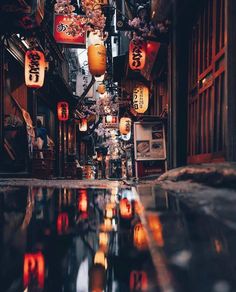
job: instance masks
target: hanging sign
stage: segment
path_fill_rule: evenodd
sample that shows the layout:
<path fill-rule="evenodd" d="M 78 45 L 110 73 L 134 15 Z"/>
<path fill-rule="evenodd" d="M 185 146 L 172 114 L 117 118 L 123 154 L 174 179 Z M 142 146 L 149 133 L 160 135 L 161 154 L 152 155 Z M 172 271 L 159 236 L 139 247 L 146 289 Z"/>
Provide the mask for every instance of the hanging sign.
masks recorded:
<path fill-rule="evenodd" d="M 133 91 L 133 107 L 137 113 L 145 113 L 148 108 L 149 100 L 149 88 L 141 84 L 140 84 L 136 86 Z"/>
<path fill-rule="evenodd" d="M 53 34 L 54 38 L 57 43 L 68 44 L 73 44 L 73 46 L 77 45 L 76 46 L 85 48 L 86 44 L 86 33 L 82 30 L 80 34 L 74 35 L 70 34 L 69 29 L 70 24 L 71 26 L 72 21 L 73 20 L 69 18 L 64 16 L 64 15 L 57 14 L 55 15 L 54 16 L 54 29 Z"/>
<path fill-rule="evenodd" d="M 130 42 L 129 49 L 129 65 L 132 70 L 141 70 L 144 68 L 146 60 L 146 43 L 140 40 L 133 40 Z"/>
<path fill-rule="evenodd" d="M 58 118 L 59 121 L 67 121 L 69 118 L 69 107 L 68 102 L 62 101 L 64 102 L 59 102 L 57 106 L 57 110 Z"/>
<path fill-rule="evenodd" d="M 44 54 L 40 51 L 34 50 L 29 50 L 26 52 L 25 59 L 25 83 L 27 87 L 34 88 L 38 88 L 42 87 L 44 83 L 45 71 L 46 64 L 45 62 L 45 58 Z"/>

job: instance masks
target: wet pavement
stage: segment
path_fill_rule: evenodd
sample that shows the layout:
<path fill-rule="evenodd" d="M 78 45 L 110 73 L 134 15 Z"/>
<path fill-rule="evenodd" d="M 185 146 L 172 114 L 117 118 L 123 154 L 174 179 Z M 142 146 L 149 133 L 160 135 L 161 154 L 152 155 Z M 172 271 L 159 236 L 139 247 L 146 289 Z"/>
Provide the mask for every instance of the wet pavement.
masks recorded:
<path fill-rule="evenodd" d="M 59 182 L 56 189 L 54 182 L 50 182 L 50 187 L 43 186 L 39 180 L 35 187 L 29 184 L 19 186 L 3 183 L 0 189 L 1 227 L 1 270 L 0 275 L 1 291 L 74 291 L 78 292 L 93 291 L 122 292 L 128 291 L 231 292 L 236 292 L 236 251 L 236 231 L 212 216 L 191 207 L 172 193 L 163 190 L 156 187 L 145 186 L 136 188 L 115 182 L 93 184 L 84 182 L 78 187 L 75 182 L 72 188 L 65 182 Z"/>

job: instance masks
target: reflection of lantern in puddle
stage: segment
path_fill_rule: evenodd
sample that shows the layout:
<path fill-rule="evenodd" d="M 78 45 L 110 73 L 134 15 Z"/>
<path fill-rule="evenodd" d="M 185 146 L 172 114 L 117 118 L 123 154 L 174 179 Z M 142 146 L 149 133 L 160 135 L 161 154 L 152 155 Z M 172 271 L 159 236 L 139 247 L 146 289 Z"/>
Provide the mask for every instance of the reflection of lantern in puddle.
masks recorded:
<path fill-rule="evenodd" d="M 68 214 L 66 213 L 61 213 L 58 215 L 57 222 L 57 230 L 58 234 L 62 234 L 66 232 L 68 228 L 69 224 Z"/>
<path fill-rule="evenodd" d="M 105 211 L 105 217 L 108 218 L 112 218 L 114 215 L 115 211 L 114 207 L 116 206 L 112 203 L 108 203 L 106 206 Z"/>
<path fill-rule="evenodd" d="M 104 218 L 104 222 L 105 223 L 101 224 L 100 229 L 105 232 L 109 232 L 113 230 L 112 221 L 110 218 Z"/>
<path fill-rule="evenodd" d="M 106 270 L 107 268 L 107 259 L 104 252 L 102 250 L 98 250 L 95 255 L 94 260 L 94 264 L 98 264 L 102 265 Z"/>
<path fill-rule="evenodd" d="M 141 223 L 137 223 L 134 228 L 133 241 L 134 245 L 137 249 L 142 250 L 147 248 L 147 237 L 146 232 L 142 224 Z"/>
<path fill-rule="evenodd" d="M 126 198 L 124 198 L 120 200 L 120 213 L 121 217 L 125 219 L 129 219 L 132 218 L 132 207 L 131 202 Z"/>
<path fill-rule="evenodd" d="M 132 271 L 130 275 L 130 291 L 146 291 L 148 288 L 148 280 L 147 273 L 143 271 Z"/>
<path fill-rule="evenodd" d="M 44 284 L 45 268 L 44 258 L 41 252 L 37 252 L 39 253 L 31 253 L 25 254 L 24 259 L 23 276 L 24 288 L 30 286 L 31 282 L 35 285 L 35 279 L 36 279 L 38 287 L 39 288 L 43 289 L 44 288 Z"/>
<path fill-rule="evenodd" d="M 96 264 L 92 266 L 89 272 L 89 291 L 98 292 L 106 291 L 105 290 L 105 280 L 106 272 L 104 266 L 100 264 Z"/>
<path fill-rule="evenodd" d="M 162 225 L 158 216 L 159 215 L 153 214 L 148 216 L 148 220 L 149 226 L 152 232 L 154 238 L 156 242 L 159 247 L 163 247 L 164 245 L 163 233 L 162 229 Z"/>
<path fill-rule="evenodd" d="M 100 232 L 99 235 L 99 245 L 101 250 L 105 252 L 107 251 L 108 247 L 108 233 L 102 232 Z"/>
<path fill-rule="evenodd" d="M 130 291 L 146 291 L 148 288 L 148 280 L 147 273 L 143 271 L 132 271 L 130 274 Z"/>
<path fill-rule="evenodd" d="M 81 190 L 79 195 L 78 204 L 78 210 L 81 212 L 87 212 L 88 206 L 88 198 L 86 190 Z"/>

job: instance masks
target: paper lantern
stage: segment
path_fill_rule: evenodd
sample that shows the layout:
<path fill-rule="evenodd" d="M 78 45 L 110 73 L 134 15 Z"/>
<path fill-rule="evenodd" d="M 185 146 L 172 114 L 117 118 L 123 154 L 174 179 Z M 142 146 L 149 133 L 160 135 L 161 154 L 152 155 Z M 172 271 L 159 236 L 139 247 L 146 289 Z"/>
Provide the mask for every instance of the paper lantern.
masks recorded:
<path fill-rule="evenodd" d="M 131 119 L 126 117 L 124 117 L 120 119 L 119 129 L 121 134 L 123 135 L 127 135 L 131 130 Z"/>
<path fill-rule="evenodd" d="M 64 102 L 59 102 L 57 105 L 57 110 L 58 120 L 61 121 L 67 121 L 69 118 L 69 106 L 68 102 L 62 101 Z"/>
<path fill-rule="evenodd" d="M 69 222 L 68 215 L 67 213 L 61 213 L 58 215 L 57 222 L 57 230 L 58 234 L 64 234 L 67 230 L 69 226 Z"/>
<path fill-rule="evenodd" d="M 129 65 L 132 70 L 141 70 L 144 68 L 146 61 L 146 43 L 140 40 L 133 40 L 130 42 L 129 49 Z"/>
<path fill-rule="evenodd" d="M 104 84 L 99 84 L 97 90 L 98 93 L 103 94 L 106 92 L 106 88 Z"/>
<path fill-rule="evenodd" d="M 107 259 L 103 251 L 102 250 L 98 250 L 95 255 L 94 260 L 94 264 L 98 264 L 102 265 L 106 270 L 107 268 Z"/>
<path fill-rule="evenodd" d="M 86 132 L 87 130 L 87 120 L 88 119 L 84 118 L 80 120 L 79 123 L 79 130 L 82 132 Z"/>
<path fill-rule="evenodd" d="M 45 71 L 46 64 L 44 55 L 41 51 L 33 50 L 29 50 L 26 52 L 25 59 L 25 83 L 27 87 L 34 88 L 38 88 L 42 87 L 44 83 Z"/>
<path fill-rule="evenodd" d="M 120 200 L 120 214 L 123 219 L 131 219 L 132 217 L 132 205 L 130 201 L 126 198 L 124 198 Z"/>
<path fill-rule="evenodd" d="M 133 108 L 134 108 L 136 112 L 141 114 L 145 112 L 148 108 L 149 102 L 149 88 L 141 84 L 140 84 L 136 86 L 133 91 Z"/>
<path fill-rule="evenodd" d="M 137 223 L 134 228 L 133 241 L 135 247 L 140 250 L 143 250 L 147 248 L 147 237 L 146 232 L 142 224 L 141 223 Z"/>
<path fill-rule="evenodd" d="M 130 274 L 130 291 L 147 291 L 148 289 L 148 280 L 147 273 L 144 271 L 132 271 Z"/>
<path fill-rule="evenodd" d="M 164 242 L 162 226 L 161 222 L 158 216 L 158 215 L 154 214 L 156 215 L 150 215 L 148 216 L 148 220 L 149 226 L 152 232 L 154 239 L 159 247 L 163 247 L 164 246 Z"/>
<path fill-rule="evenodd" d="M 100 44 L 95 44 L 97 45 L 90 45 L 88 48 L 88 60 L 89 70 L 92 75 L 96 76 L 100 76 L 104 74 L 106 70 L 106 48 L 104 45 Z"/>
<path fill-rule="evenodd" d="M 88 206 L 88 198 L 86 190 L 82 190 L 84 191 L 81 191 L 79 196 L 78 203 L 78 210 L 81 212 L 87 212 Z"/>
<path fill-rule="evenodd" d="M 24 288 L 28 287 L 32 281 L 33 283 L 34 281 L 34 288 L 36 288 L 35 282 L 36 283 L 37 283 L 38 288 L 43 289 L 44 287 L 45 267 L 44 258 L 41 252 L 37 252 L 39 253 L 29 253 L 25 254 L 24 259 L 23 274 L 23 278 Z"/>

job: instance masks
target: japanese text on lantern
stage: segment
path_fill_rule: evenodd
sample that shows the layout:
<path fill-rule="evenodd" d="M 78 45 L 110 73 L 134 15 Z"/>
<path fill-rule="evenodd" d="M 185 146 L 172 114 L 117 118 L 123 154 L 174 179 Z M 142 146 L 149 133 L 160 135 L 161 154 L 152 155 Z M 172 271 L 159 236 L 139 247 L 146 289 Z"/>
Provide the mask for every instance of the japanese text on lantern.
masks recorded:
<path fill-rule="evenodd" d="M 58 119 L 61 121 L 67 121 L 69 118 L 69 106 L 67 102 L 60 102 L 59 101 L 57 110 L 58 112 Z"/>
<path fill-rule="evenodd" d="M 43 53 L 39 51 L 35 50 L 30 50 L 26 52 L 25 61 L 25 81 L 27 86 L 30 87 L 37 88 L 42 87 L 44 82 L 45 68 L 45 58 Z"/>
<path fill-rule="evenodd" d="M 134 70 L 141 70 L 144 68 L 146 59 L 146 44 L 142 41 L 138 40 L 134 40 L 130 42 L 129 53 L 129 64 L 131 69 Z"/>

